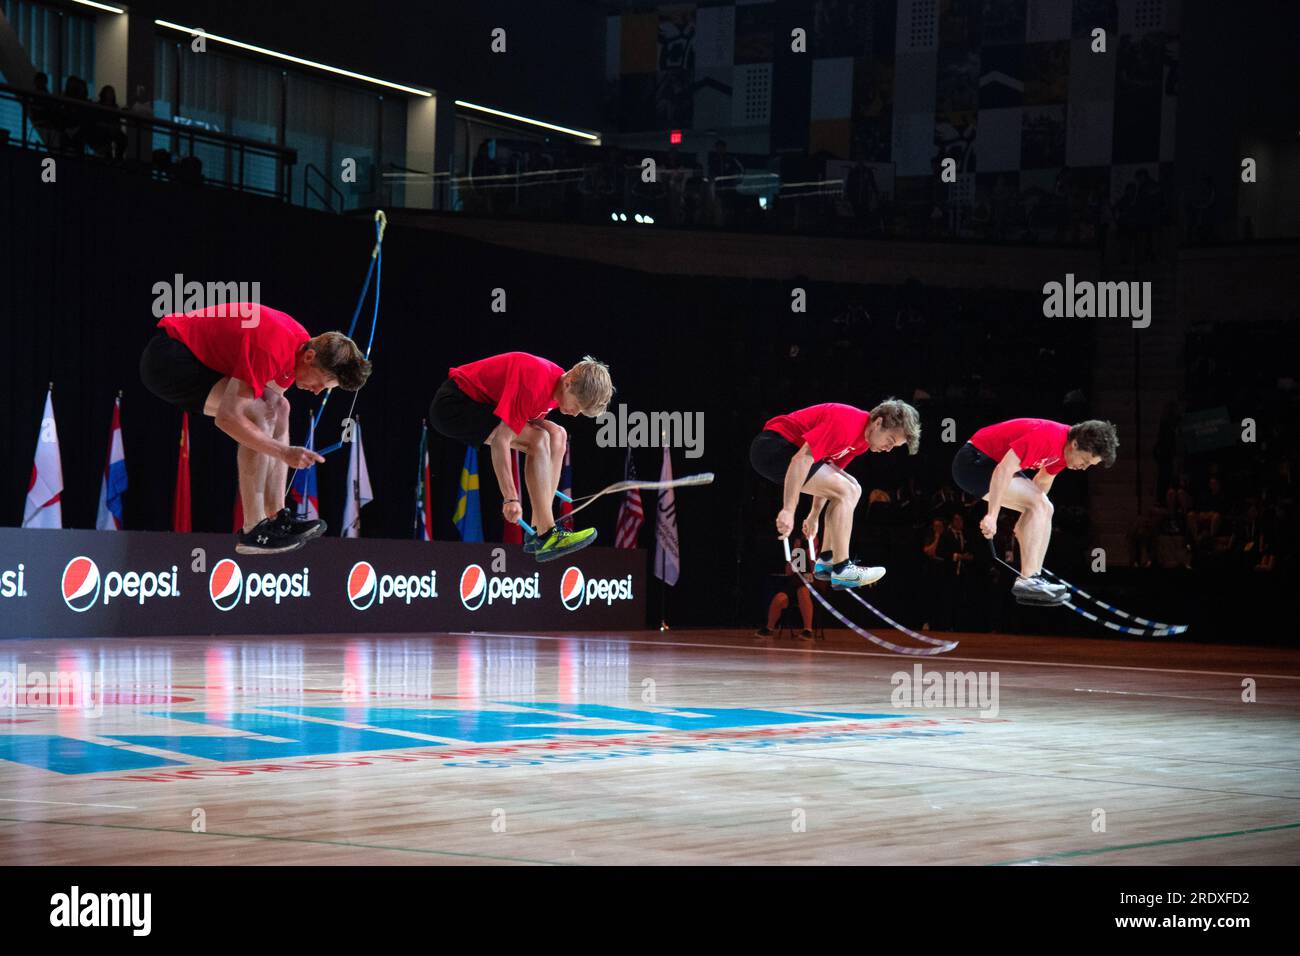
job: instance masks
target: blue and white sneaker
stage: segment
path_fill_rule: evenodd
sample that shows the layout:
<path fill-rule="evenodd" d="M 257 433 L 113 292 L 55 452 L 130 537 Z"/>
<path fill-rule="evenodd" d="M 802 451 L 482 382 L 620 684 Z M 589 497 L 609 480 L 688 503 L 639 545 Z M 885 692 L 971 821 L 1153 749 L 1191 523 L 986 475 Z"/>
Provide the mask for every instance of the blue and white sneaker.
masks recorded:
<path fill-rule="evenodd" d="M 831 578 L 832 589 L 840 590 L 860 587 L 873 584 L 880 580 L 886 574 L 886 569 L 882 567 L 862 567 L 850 562 L 840 571 L 832 571 Z"/>
<path fill-rule="evenodd" d="M 815 560 L 814 575 L 815 580 L 828 581 L 832 580 L 833 566 L 833 561 L 824 561 L 819 558 Z"/>

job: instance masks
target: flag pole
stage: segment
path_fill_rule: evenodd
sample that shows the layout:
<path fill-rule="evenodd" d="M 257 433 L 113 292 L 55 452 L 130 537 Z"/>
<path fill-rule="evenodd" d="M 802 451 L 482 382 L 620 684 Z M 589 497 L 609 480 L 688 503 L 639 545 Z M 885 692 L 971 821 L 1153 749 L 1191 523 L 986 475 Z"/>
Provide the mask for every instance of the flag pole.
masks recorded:
<path fill-rule="evenodd" d="M 661 583 L 661 595 L 660 606 L 661 615 L 660 633 L 667 632 L 670 628 L 666 620 L 666 597 L 668 585 L 664 577 L 666 570 L 666 554 L 662 548 L 656 547 L 656 559 L 659 564 L 659 571 L 658 576 Z M 661 444 L 666 450 L 667 446 L 667 434 L 664 430 L 661 434 Z M 660 492 L 656 502 L 656 517 L 658 518 L 659 503 L 664 492 Z M 655 531 L 658 533 L 658 526 Z"/>

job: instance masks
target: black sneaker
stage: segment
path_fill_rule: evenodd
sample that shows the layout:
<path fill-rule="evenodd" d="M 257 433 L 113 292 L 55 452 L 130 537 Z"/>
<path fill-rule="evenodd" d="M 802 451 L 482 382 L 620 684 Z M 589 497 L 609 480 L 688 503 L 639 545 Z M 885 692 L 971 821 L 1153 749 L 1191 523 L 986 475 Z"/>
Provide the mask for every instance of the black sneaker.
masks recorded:
<path fill-rule="evenodd" d="M 754 636 L 763 638 L 772 637 L 775 633 L 775 631 L 764 626 L 758 629 L 754 632 Z"/>
<path fill-rule="evenodd" d="M 286 534 L 295 537 L 300 537 L 304 543 L 319 537 L 323 535 L 327 529 L 326 521 L 319 519 L 299 519 L 286 506 L 275 516 L 275 524 L 277 528 Z"/>
<path fill-rule="evenodd" d="M 306 538 L 289 534 L 275 522 L 268 518 L 261 521 L 249 531 L 240 533 L 237 537 L 236 552 L 242 554 L 277 554 L 296 550 L 304 545 Z"/>

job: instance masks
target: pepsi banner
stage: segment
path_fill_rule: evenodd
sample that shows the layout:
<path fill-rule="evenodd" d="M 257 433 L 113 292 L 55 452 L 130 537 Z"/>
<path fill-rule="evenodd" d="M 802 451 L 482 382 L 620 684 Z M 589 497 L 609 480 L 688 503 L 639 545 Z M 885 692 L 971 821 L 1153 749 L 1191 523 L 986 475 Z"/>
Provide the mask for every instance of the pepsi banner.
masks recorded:
<path fill-rule="evenodd" d="M 232 535 L 221 535 L 0 528 L 0 638 L 329 633 L 639 629 L 645 627 L 645 552 L 591 547 L 567 558 L 541 564 L 515 546 L 378 539 L 320 539 L 293 553 L 270 556 L 237 555 Z"/>

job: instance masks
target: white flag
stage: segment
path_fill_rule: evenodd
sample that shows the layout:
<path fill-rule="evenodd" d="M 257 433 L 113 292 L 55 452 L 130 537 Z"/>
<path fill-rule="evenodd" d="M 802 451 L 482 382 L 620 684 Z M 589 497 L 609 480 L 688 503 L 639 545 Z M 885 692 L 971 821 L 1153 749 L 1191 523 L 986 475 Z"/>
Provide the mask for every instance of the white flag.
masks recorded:
<path fill-rule="evenodd" d="M 52 403 L 52 389 L 47 396 L 41 423 L 27 495 L 22 528 L 61 528 L 61 495 L 63 488 L 60 453 Z"/>
<path fill-rule="evenodd" d="M 341 536 L 351 538 L 360 537 L 360 511 L 363 506 L 373 500 L 372 490 L 362 444 L 360 420 L 354 420 L 347 480 L 348 495 L 343 514 Z"/>
<path fill-rule="evenodd" d="M 656 538 L 656 550 L 654 574 L 668 585 L 676 585 L 680 572 L 679 544 L 676 523 L 674 489 L 668 488 L 660 491 L 658 498 Z M 672 469 L 669 449 L 665 443 L 660 481 L 672 481 Z"/>

